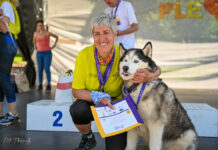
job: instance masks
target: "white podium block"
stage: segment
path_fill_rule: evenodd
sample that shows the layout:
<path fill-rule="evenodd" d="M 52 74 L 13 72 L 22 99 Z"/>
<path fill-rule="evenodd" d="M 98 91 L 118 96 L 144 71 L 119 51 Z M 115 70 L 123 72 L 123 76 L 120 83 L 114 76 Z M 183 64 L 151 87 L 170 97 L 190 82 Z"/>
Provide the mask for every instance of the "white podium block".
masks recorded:
<path fill-rule="evenodd" d="M 192 121 L 192 122 L 194 125 L 198 136 L 205 137 L 218 137 L 218 113 L 217 109 L 214 108 L 205 103 L 182 103 L 183 106 L 187 112 Z"/>
<path fill-rule="evenodd" d="M 42 100 L 38 101 L 27 104 L 27 120 L 26 124 L 27 130 L 53 131 L 72 131 L 79 132 L 72 121 L 69 110 L 71 103 L 72 102 L 57 103 L 56 104 L 54 100 Z M 204 103 L 182 103 L 183 106 L 187 112 L 193 123 L 197 132 L 198 136 L 205 137 L 218 137 L 218 110 Z M 97 126 L 96 125 L 94 121 L 92 123 L 92 131 L 94 132 L 98 132 Z"/>
<path fill-rule="evenodd" d="M 42 100 L 38 101 L 27 104 L 27 119 L 26 126 L 27 130 L 32 130 L 51 131 L 74 131 L 78 132 L 78 131 L 73 122 L 71 118 L 69 110 L 70 106 L 73 103 L 67 102 L 61 103 L 57 103 L 56 104 L 54 100 Z M 92 131 L 94 132 L 98 132 L 97 126 L 96 125 L 94 121 L 92 123 Z"/>

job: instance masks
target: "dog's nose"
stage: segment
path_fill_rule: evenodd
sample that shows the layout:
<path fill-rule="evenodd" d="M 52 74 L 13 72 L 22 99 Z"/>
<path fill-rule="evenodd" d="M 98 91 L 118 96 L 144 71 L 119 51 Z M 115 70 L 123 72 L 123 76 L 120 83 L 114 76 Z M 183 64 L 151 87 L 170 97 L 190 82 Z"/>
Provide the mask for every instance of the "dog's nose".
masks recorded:
<path fill-rule="evenodd" d="M 127 72 L 129 68 L 128 66 L 123 66 L 124 73 L 125 72 Z"/>

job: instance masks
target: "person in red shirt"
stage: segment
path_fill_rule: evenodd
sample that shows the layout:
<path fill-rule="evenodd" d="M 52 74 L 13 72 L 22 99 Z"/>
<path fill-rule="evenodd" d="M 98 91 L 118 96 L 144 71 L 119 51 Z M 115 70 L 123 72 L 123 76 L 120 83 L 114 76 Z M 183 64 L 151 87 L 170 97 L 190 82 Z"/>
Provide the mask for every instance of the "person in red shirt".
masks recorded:
<path fill-rule="evenodd" d="M 39 85 L 38 90 L 42 90 L 43 86 L 43 70 L 45 69 L 46 74 L 47 78 L 47 85 L 46 90 L 49 91 L 51 90 L 50 81 L 51 83 L 51 76 L 50 67 L 52 59 L 52 54 L 51 49 L 53 49 L 56 45 L 58 40 L 58 36 L 50 32 L 46 31 L 42 20 L 38 20 L 36 23 L 36 32 L 34 32 L 33 41 L 34 47 L 37 51 L 36 60 L 37 58 L 38 71 Z M 53 46 L 51 48 L 50 45 L 50 37 L 51 37 L 55 38 L 55 42 Z"/>

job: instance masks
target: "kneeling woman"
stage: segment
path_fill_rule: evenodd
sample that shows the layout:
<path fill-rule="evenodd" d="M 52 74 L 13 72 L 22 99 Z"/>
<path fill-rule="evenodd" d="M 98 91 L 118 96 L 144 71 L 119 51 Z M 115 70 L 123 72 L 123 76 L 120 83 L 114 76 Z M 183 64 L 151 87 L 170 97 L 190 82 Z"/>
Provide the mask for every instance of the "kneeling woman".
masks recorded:
<path fill-rule="evenodd" d="M 119 75 L 118 66 L 120 57 L 119 48 L 117 45 L 114 45 L 117 35 L 116 28 L 116 24 L 114 20 L 107 15 L 103 14 L 98 16 L 93 19 L 91 25 L 91 29 L 94 41 L 94 45 L 87 47 L 80 52 L 77 57 L 75 66 L 73 83 L 72 85 L 73 91 L 73 95 L 78 99 L 70 106 L 70 111 L 73 121 L 75 125 L 82 135 L 81 142 L 75 150 L 87 150 L 92 148 L 96 146 L 96 141 L 94 135 L 91 130 L 91 121 L 93 121 L 93 117 L 91 111 L 90 106 L 98 104 L 107 105 L 113 110 L 112 102 L 118 100 L 122 98 L 122 93 L 121 89 L 123 82 Z M 126 133 L 116 135 L 105 139 L 106 147 L 107 150 L 124 150 L 126 145 Z M 145 69 L 141 69 L 143 70 L 138 71 L 134 78 L 131 82 L 139 83 L 152 80 L 156 78 L 160 75 L 160 68 L 154 73 L 150 73 Z"/>

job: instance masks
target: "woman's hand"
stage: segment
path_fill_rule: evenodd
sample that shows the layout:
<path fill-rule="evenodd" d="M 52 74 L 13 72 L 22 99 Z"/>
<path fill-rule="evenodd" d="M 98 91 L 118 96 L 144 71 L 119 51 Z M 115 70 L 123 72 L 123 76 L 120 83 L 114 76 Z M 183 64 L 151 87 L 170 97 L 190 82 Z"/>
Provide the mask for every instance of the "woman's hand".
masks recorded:
<path fill-rule="evenodd" d="M 114 110 L 115 110 L 115 109 L 111 103 L 111 101 L 107 98 L 103 98 L 100 102 L 101 105 L 108 105 L 108 107 Z"/>
<path fill-rule="evenodd" d="M 131 81 L 131 82 L 136 83 L 141 83 L 151 81 L 157 79 L 161 73 L 160 67 L 158 66 L 157 65 L 157 70 L 155 72 L 151 72 L 147 69 L 138 69 L 134 76 L 134 77 Z"/>
<path fill-rule="evenodd" d="M 54 45 L 50 48 L 52 49 L 57 45 Z"/>
<path fill-rule="evenodd" d="M 8 31 L 8 24 L 10 20 L 7 16 L 2 16 L 0 19 L 0 32 L 5 33 L 9 32 Z"/>
<path fill-rule="evenodd" d="M 54 38 L 55 38 L 55 42 L 53 46 L 50 48 L 53 49 L 56 45 L 57 43 L 59 38 L 58 37 L 58 36 L 50 32 L 47 32 L 50 34 L 48 35 Z"/>

